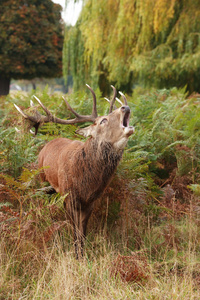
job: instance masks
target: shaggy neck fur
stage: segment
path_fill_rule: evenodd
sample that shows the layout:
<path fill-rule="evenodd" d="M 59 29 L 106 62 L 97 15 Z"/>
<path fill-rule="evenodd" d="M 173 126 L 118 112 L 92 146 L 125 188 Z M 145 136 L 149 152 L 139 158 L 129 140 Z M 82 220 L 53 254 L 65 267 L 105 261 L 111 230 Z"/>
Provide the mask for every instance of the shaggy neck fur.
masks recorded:
<path fill-rule="evenodd" d="M 77 156 L 77 162 L 75 168 L 74 173 L 79 174 L 84 174 L 84 175 L 74 179 L 72 191 L 74 196 L 73 199 L 78 199 L 81 204 L 81 208 L 90 204 L 103 193 L 104 189 L 108 185 L 113 174 L 116 169 L 119 162 L 122 156 L 123 150 L 117 152 L 110 143 L 102 142 L 100 144 L 95 140 L 91 139 L 86 141 L 82 149 Z"/>

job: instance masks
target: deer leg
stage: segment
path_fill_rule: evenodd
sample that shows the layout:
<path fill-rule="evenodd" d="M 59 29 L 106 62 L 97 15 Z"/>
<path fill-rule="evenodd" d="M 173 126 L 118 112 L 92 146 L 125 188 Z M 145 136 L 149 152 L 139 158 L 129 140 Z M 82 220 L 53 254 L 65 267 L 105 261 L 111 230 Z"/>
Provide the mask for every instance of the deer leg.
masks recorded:
<path fill-rule="evenodd" d="M 74 240 L 75 254 L 77 259 L 78 259 L 84 255 L 84 250 L 83 252 L 86 233 L 87 226 L 88 220 L 91 214 L 92 210 L 92 209 L 87 207 L 87 209 L 81 209 L 81 207 L 76 207 L 76 203 L 79 203 L 77 202 L 72 201 L 68 202 L 68 208 L 65 201 L 65 206 L 66 212 L 68 212 L 73 225 L 74 236 Z"/>
<path fill-rule="evenodd" d="M 82 225 L 83 231 L 83 232 L 81 236 L 81 254 L 83 257 L 83 252 L 85 241 L 86 235 L 86 231 L 88 220 L 87 218 L 86 221 L 85 219 Z"/>
<path fill-rule="evenodd" d="M 77 211 L 74 206 L 73 203 L 72 199 L 67 199 L 67 196 L 64 202 L 64 207 L 66 212 L 66 216 L 70 221 L 73 227 L 73 231 L 74 245 L 76 259 L 80 258 L 79 257 L 79 253 L 78 240 L 79 240 L 78 236 L 79 228 L 78 215 Z"/>
<path fill-rule="evenodd" d="M 74 236 L 74 242 L 75 252 L 76 258 L 78 261 L 79 257 L 78 245 L 77 230 L 76 225 L 73 221 Z"/>
<path fill-rule="evenodd" d="M 79 259 L 80 255 L 80 252 L 82 256 L 81 243 L 81 236 L 80 219 L 80 215 L 79 211 L 75 210 L 74 211 L 72 214 L 72 219 L 74 234 L 74 243 L 76 259 Z"/>
<path fill-rule="evenodd" d="M 76 257 L 77 259 L 84 256 L 84 246 L 86 234 L 87 225 L 89 217 L 91 213 L 92 212 L 87 212 L 79 210 L 75 212 L 75 218 L 73 223 L 74 225 L 74 241 Z"/>
<path fill-rule="evenodd" d="M 91 214 L 91 210 L 89 211 L 85 211 L 87 212 L 83 211 L 81 213 L 81 231 L 82 229 L 81 236 L 81 253 L 83 257 L 83 251 L 85 242 L 86 234 L 87 226 L 89 218 Z"/>

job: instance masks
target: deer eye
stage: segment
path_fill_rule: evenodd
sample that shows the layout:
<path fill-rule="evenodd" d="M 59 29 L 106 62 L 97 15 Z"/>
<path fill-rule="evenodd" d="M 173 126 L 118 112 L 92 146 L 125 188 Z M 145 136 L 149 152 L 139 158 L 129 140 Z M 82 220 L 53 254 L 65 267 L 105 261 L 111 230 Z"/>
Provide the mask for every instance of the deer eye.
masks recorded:
<path fill-rule="evenodd" d="M 101 120 L 100 125 L 105 123 L 109 121 L 105 118 Z"/>

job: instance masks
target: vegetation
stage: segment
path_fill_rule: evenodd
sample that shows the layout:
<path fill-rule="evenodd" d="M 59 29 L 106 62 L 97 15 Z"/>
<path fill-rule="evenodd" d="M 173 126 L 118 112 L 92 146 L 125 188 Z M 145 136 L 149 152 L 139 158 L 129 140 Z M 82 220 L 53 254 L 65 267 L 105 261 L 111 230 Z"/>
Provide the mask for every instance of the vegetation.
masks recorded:
<path fill-rule="evenodd" d="M 75 133 L 76 127 L 48 124 L 41 128 L 37 137 L 33 137 L 26 129 L 26 125 L 13 107 L 13 102 L 30 113 L 32 108 L 28 108 L 28 101 L 33 94 L 19 93 L 2 98 L 0 106 L 0 141 L 0 154 L 1 158 L 0 175 L 0 229 L 1 233 L 0 250 L 0 299 L 158 299 L 200 299 L 200 293 L 200 196 L 200 114 L 199 110 L 200 100 L 198 94 L 188 97 L 185 89 L 153 90 L 146 91 L 138 88 L 128 99 L 132 112 L 131 122 L 136 128 L 135 134 L 131 137 L 122 161 L 112 182 L 101 199 L 96 204 L 95 210 L 89 224 L 85 258 L 79 262 L 75 260 L 70 224 L 67 223 L 63 209 L 63 199 L 58 195 L 47 195 L 42 192 L 36 161 L 37 154 L 45 142 L 60 135 L 74 139 L 80 138 Z M 53 113 L 62 118 L 69 117 L 60 93 L 49 96 L 47 89 L 42 93 L 37 89 L 36 94 Z M 69 96 L 69 101 L 78 112 L 84 113 L 90 110 L 92 102 L 85 93 L 78 93 Z M 97 89 L 98 103 L 98 110 L 102 114 L 108 113 L 108 106 Z M 13 128 L 21 129 L 20 133 Z"/>
<path fill-rule="evenodd" d="M 168 1 L 164 0 L 116 0 L 103 1 L 88 0 L 84 2 L 83 9 L 78 21 L 74 27 L 67 28 L 65 34 L 64 59 L 64 73 L 67 80 L 67 74 L 72 74 L 76 89 L 92 78 L 92 82 L 88 82 L 93 86 L 99 86 L 105 95 L 108 94 L 110 83 L 123 90 L 130 92 L 135 84 L 155 86 L 160 88 L 183 87 L 187 85 L 189 92 L 200 91 L 199 77 L 200 71 L 200 9 L 199 0 L 184 0 L 178 1 L 172 0 Z"/>
<path fill-rule="evenodd" d="M 61 23 L 61 6 L 53 3 L 51 0 L 38 1 L 38 0 L 25 1 L 19 0 L 15 1 L 11 0 L 2 0 L 0 4 L 0 33 L 1 31 L 0 41 L 0 95 L 5 95 L 9 93 L 9 89 L 10 79 L 32 79 L 36 77 L 43 77 L 54 78 L 62 75 L 62 65 L 63 27 Z"/>

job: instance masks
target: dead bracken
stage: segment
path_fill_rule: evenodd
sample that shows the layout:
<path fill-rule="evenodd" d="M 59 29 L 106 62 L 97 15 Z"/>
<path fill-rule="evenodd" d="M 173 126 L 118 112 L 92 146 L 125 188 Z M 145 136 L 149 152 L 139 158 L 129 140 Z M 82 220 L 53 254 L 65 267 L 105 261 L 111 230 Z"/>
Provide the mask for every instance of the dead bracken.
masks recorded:
<path fill-rule="evenodd" d="M 149 276 L 149 266 L 146 257 L 135 253 L 134 253 L 130 256 L 128 256 L 118 255 L 116 259 L 113 261 L 111 271 L 111 276 L 114 277 L 120 276 L 120 277 L 123 281 L 130 282 L 136 282 L 142 284 L 143 284 L 148 280 Z"/>

